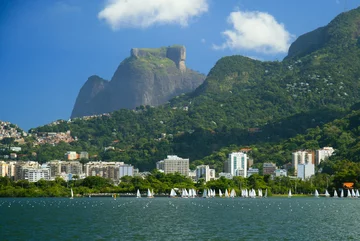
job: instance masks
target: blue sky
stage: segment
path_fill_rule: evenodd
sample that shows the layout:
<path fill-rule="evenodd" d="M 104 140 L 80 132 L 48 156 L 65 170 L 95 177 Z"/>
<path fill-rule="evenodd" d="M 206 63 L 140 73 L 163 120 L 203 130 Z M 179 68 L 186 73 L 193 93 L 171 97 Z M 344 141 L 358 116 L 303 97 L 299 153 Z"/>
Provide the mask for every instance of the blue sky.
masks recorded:
<path fill-rule="evenodd" d="M 0 96 L 2 104 L 0 108 L 0 120 L 13 122 L 26 130 L 59 119 L 69 119 L 78 92 L 89 76 L 96 74 L 103 78 L 110 80 L 117 67 L 123 59 L 129 56 L 130 49 L 134 47 L 157 47 L 183 43 L 187 49 L 187 66 L 206 74 L 214 65 L 218 59 L 224 56 L 239 54 L 263 60 L 282 60 L 285 56 L 288 45 L 300 35 L 326 24 L 345 9 L 345 0 L 305 0 L 299 1 L 277 0 L 108 0 L 89 1 L 85 0 L 31 0 L 0 0 Z M 360 0 L 347 0 L 347 10 L 360 6 Z"/>

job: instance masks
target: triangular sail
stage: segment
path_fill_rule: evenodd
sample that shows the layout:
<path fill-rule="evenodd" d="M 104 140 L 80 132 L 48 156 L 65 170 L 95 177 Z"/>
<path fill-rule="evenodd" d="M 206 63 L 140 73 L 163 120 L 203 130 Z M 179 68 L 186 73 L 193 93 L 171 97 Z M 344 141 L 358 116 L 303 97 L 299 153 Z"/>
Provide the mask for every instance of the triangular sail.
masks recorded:
<path fill-rule="evenodd" d="M 328 191 L 326 189 L 325 193 L 325 197 L 329 197 L 330 195 Z"/>
<path fill-rule="evenodd" d="M 352 189 L 351 194 L 352 197 L 356 197 L 356 195 L 354 189 Z"/>
<path fill-rule="evenodd" d="M 348 188 L 347 193 L 347 197 L 350 198 L 352 197 L 351 192 Z"/>
<path fill-rule="evenodd" d="M 147 191 L 147 197 L 149 198 L 153 198 L 153 195 L 151 191 L 150 190 L 149 188 Z"/>
<path fill-rule="evenodd" d="M 342 199 L 344 196 L 344 192 L 342 188 L 340 196 Z"/>
<path fill-rule="evenodd" d="M 334 198 L 338 198 L 338 194 L 336 190 L 334 190 L 334 195 L 333 196 Z"/>
<path fill-rule="evenodd" d="M 136 196 L 137 198 L 141 198 L 141 195 L 139 189 L 137 189 L 137 193 Z"/>
<path fill-rule="evenodd" d="M 319 197 L 319 194 L 316 188 L 314 195 L 315 197 Z"/>
<path fill-rule="evenodd" d="M 229 195 L 228 190 L 226 188 L 225 191 L 225 197 L 227 197 L 228 199 Z"/>
<path fill-rule="evenodd" d="M 223 195 L 221 189 L 219 189 L 219 197 L 223 197 L 221 196 Z"/>
<path fill-rule="evenodd" d="M 170 193 L 170 197 L 174 197 L 173 198 L 177 196 L 175 190 L 173 189 L 171 189 Z"/>
<path fill-rule="evenodd" d="M 288 197 L 290 197 L 288 198 L 292 197 L 291 189 L 289 189 Z"/>
<path fill-rule="evenodd" d="M 358 197 L 360 196 L 359 191 L 357 188 L 355 195 L 355 197 L 359 198 Z"/>
<path fill-rule="evenodd" d="M 266 198 L 268 194 L 268 190 L 266 189 L 264 197 Z"/>
<path fill-rule="evenodd" d="M 71 189 L 71 195 L 70 199 L 73 199 L 74 196 L 72 188 Z"/>
<path fill-rule="evenodd" d="M 207 190 L 205 188 L 203 191 L 203 196 L 201 197 L 206 198 L 207 198 Z"/>

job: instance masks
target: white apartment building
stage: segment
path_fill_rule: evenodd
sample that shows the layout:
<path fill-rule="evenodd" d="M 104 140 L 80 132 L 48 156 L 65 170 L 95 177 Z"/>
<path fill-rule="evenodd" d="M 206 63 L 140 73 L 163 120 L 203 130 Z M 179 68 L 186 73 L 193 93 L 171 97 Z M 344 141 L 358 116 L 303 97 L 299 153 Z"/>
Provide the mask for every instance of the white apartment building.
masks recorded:
<path fill-rule="evenodd" d="M 133 166 L 128 164 L 123 164 L 125 165 L 120 165 L 119 168 L 119 178 L 122 178 L 124 176 L 134 176 L 134 168 Z"/>
<path fill-rule="evenodd" d="M 175 155 L 168 155 L 167 158 L 157 163 L 157 166 L 162 167 L 162 164 L 164 169 L 163 169 L 165 174 L 174 173 L 178 172 L 179 173 L 185 176 L 188 176 L 189 172 L 189 159 L 184 159 L 179 157 Z"/>
<path fill-rule="evenodd" d="M 196 167 L 196 179 L 197 181 L 202 178 L 207 182 L 211 180 L 215 179 L 215 171 L 214 169 L 210 169 L 209 165 L 201 165 Z"/>
<path fill-rule="evenodd" d="M 294 169 L 295 174 L 296 174 L 298 170 L 297 169 L 299 164 L 313 163 L 312 162 L 313 158 L 313 154 L 311 152 L 305 151 L 297 151 L 292 153 L 292 165 Z"/>
<path fill-rule="evenodd" d="M 50 169 L 48 168 L 35 169 L 31 168 L 24 168 L 23 171 L 24 180 L 28 180 L 30 182 L 36 182 L 42 179 L 46 180 L 50 180 Z"/>
<path fill-rule="evenodd" d="M 315 165 L 311 163 L 308 163 L 304 164 L 298 164 L 297 169 L 297 177 L 303 180 L 310 178 L 311 176 L 315 174 Z"/>
<path fill-rule="evenodd" d="M 249 177 L 254 174 L 259 174 L 259 169 L 255 168 L 249 168 L 247 172 L 247 177 Z"/>
<path fill-rule="evenodd" d="M 233 176 L 238 176 L 247 177 L 247 164 L 248 158 L 246 153 L 240 152 L 233 152 L 235 153 L 230 153 L 228 159 L 225 163 L 225 172 L 227 173 L 229 173 Z"/>
<path fill-rule="evenodd" d="M 333 155 L 333 154 L 335 150 L 331 147 L 323 147 L 323 148 L 316 151 L 316 165 L 318 165 L 323 161 Z"/>

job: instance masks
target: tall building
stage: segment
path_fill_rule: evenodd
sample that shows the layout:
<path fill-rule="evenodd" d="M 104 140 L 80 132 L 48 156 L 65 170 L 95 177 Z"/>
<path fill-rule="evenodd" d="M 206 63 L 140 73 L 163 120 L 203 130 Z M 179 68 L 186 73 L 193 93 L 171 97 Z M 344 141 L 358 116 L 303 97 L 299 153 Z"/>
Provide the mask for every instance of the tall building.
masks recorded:
<path fill-rule="evenodd" d="M 197 181 L 202 178 L 207 182 L 211 180 L 215 179 L 215 170 L 210 168 L 208 165 L 201 165 L 196 167 L 196 181 Z"/>
<path fill-rule="evenodd" d="M 119 180 L 120 178 L 120 166 L 124 166 L 124 162 L 104 162 L 100 161 L 98 162 L 90 162 L 85 164 L 85 175 L 88 176 L 98 176 L 115 180 Z"/>
<path fill-rule="evenodd" d="M 294 169 L 295 175 L 297 172 L 298 164 L 303 164 L 310 163 L 314 164 L 314 157 L 313 152 L 309 151 L 298 151 L 293 153 L 292 154 L 292 165 Z"/>
<path fill-rule="evenodd" d="M 0 177 L 3 177 L 8 176 L 8 172 L 9 166 L 6 162 L 2 161 L 0 161 Z"/>
<path fill-rule="evenodd" d="M 247 160 L 248 158 L 246 153 L 240 152 L 233 152 L 235 153 L 230 153 L 225 165 L 225 172 L 228 173 L 229 173 L 233 176 L 238 176 L 247 177 Z"/>
<path fill-rule="evenodd" d="M 120 165 L 119 168 L 119 178 L 122 178 L 124 176 L 134 176 L 134 168 L 133 166 L 128 164 L 123 164 L 125 165 Z"/>
<path fill-rule="evenodd" d="M 275 163 L 263 163 L 263 175 L 273 175 L 274 173 L 274 172 L 277 168 Z"/>
<path fill-rule="evenodd" d="M 316 151 L 316 165 L 318 165 L 323 161 L 328 158 L 333 154 L 335 150 L 331 147 L 323 147 L 323 148 Z"/>
<path fill-rule="evenodd" d="M 30 182 L 36 182 L 42 179 L 45 180 L 50 180 L 50 169 L 48 168 L 42 168 L 38 169 L 30 168 L 25 168 L 21 171 L 23 171 L 23 178 L 24 180 L 28 180 Z"/>
<path fill-rule="evenodd" d="M 69 161 L 65 162 L 62 162 L 61 165 L 61 172 L 63 172 L 67 174 L 79 175 L 83 174 L 83 164 L 78 161 Z"/>
<path fill-rule="evenodd" d="M 311 176 L 315 174 L 315 165 L 311 163 L 308 163 L 304 164 L 298 164 L 297 169 L 297 177 L 303 180 L 310 178 Z"/>
<path fill-rule="evenodd" d="M 156 163 L 156 169 L 164 171 L 165 167 L 164 166 L 164 160 L 162 160 L 157 162 Z"/>
<path fill-rule="evenodd" d="M 166 159 L 162 160 L 164 161 L 164 174 L 175 173 L 177 172 L 185 176 L 188 176 L 189 172 L 189 159 L 184 159 L 179 157 L 175 155 L 168 155 Z"/>

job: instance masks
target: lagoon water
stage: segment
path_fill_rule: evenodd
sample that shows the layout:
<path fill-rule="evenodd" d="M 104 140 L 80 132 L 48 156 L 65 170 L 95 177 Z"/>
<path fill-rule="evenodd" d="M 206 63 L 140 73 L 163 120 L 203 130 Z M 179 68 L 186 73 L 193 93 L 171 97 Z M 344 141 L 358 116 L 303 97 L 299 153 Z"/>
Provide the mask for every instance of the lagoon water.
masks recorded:
<path fill-rule="evenodd" d="M 350 240 L 360 240 L 360 199 L 306 198 L 282 198 L 248 199 L 236 198 L 232 199 L 218 198 L 206 199 L 198 198 L 194 199 L 146 198 L 118 198 L 114 200 L 110 198 L 76 198 L 72 200 L 65 198 L 6 198 L 0 199 L 0 240 L 167 240 Z"/>

